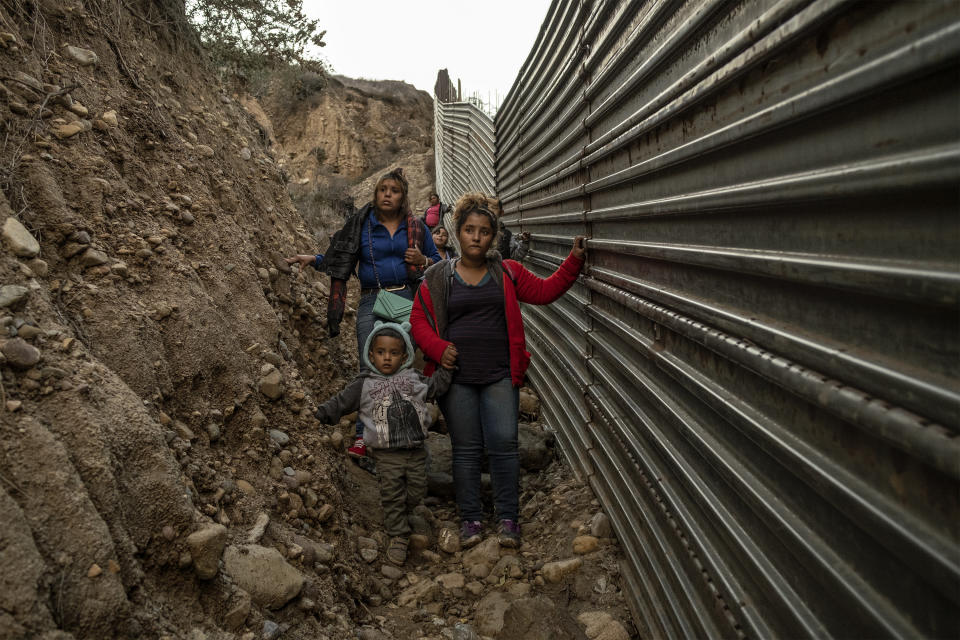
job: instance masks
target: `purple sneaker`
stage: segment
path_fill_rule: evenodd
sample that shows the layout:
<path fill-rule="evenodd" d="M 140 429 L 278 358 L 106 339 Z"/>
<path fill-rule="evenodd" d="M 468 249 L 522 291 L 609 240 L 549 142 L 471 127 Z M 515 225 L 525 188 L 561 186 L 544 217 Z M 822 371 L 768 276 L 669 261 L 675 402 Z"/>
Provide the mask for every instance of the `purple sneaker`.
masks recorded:
<path fill-rule="evenodd" d="M 479 543 L 482 539 L 482 523 L 479 521 L 469 521 L 463 520 L 460 533 L 461 545 L 464 548 L 469 548 Z"/>
<path fill-rule="evenodd" d="M 500 521 L 498 533 L 498 539 L 500 546 L 511 548 L 518 548 L 520 545 L 520 528 L 517 522 L 509 519 L 505 519 Z"/>

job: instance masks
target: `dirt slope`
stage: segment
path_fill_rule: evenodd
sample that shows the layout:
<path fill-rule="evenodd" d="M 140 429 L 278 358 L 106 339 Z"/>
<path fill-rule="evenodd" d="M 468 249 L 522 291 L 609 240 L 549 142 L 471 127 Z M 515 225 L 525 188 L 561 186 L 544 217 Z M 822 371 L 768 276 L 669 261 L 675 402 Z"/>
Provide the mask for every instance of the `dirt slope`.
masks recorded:
<path fill-rule="evenodd" d="M 362 555 L 367 536 L 381 539 L 373 478 L 351 466 L 342 453 L 348 422 L 335 430 L 318 426 L 310 414 L 317 400 L 341 388 L 356 366 L 350 308 L 340 338 L 327 339 L 323 325 L 327 284 L 313 272 L 291 273 L 279 257 L 316 248 L 313 234 L 289 199 L 284 172 L 267 146 L 270 134 L 208 73 L 178 24 L 177 4 L 106 0 L 88 3 L 50 1 L 0 3 L 0 374 L 0 638 L 191 638 L 356 638 L 358 633 L 422 633 L 436 638 L 474 616 L 478 596 L 508 588 L 505 583 L 427 603 L 414 599 L 392 620 L 401 591 L 417 577 L 460 566 L 464 556 L 452 553 L 385 588 L 381 558 L 369 563 Z M 587 503 L 567 500 L 574 484 L 535 479 L 526 484 L 531 523 L 545 512 L 557 545 L 569 545 L 571 513 L 554 513 L 548 495 L 592 513 Z M 535 589 L 538 565 L 569 551 L 529 546 L 521 578 Z M 589 576 L 614 585 L 616 546 L 607 539 Z M 616 587 L 600 602 L 586 586 L 574 610 L 591 603 L 624 614 Z M 435 498 L 431 545 L 444 521 L 453 517 L 448 498 Z M 542 590 L 557 599 L 564 584 Z"/>
<path fill-rule="evenodd" d="M 429 95 L 402 81 L 373 81 L 333 75 L 323 83 L 309 83 L 298 91 L 291 91 L 288 80 L 278 80 L 268 94 L 259 100 L 245 98 L 244 102 L 273 139 L 278 162 L 291 177 L 291 192 L 298 201 L 314 206 L 344 201 L 358 207 L 370 200 L 373 184 L 377 176 L 396 166 L 404 167 L 411 185 L 411 202 L 415 209 L 426 205 L 429 194 L 434 188 L 433 149 L 433 101 Z"/>

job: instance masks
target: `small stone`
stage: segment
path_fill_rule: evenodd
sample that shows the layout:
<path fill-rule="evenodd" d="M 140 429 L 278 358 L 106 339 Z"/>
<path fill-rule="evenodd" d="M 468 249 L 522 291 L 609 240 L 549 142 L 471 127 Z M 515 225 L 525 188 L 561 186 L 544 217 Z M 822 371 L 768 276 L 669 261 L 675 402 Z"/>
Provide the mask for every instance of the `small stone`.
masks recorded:
<path fill-rule="evenodd" d="M 111 272 L 125 279 L 129 274 L 129 270 L 128 265 L 124 262 L 121 261 L 114 264 L 110 267 Z"/>
<path fill-rule="evenodd" d="M 6 409 L 10 412 L 16 412 L 22 408 L 22 401 L 16 400 L 8 400 L 6 403 Z"/>
<path fill-rule="evenodd" d="M 536 394 L 526 388 L 520 390 L 519 395 L 519 412 L 524 415 L 529 416 L 534 418 L 538 415 L 540 407 L 540 401 Z"/>
<path fill-rule="evenodd" d="M 197 436 L 195 434 L 186 424 L 179 420 L 175 420 L 173 425 L 175 431 L 180 438 L 189 442 L 195 440 Z"/>
<path fill-rule="evenodd" d="M 32 258 L 38 255 L 40 251 L 40 246 L 38 242 L 19 220 L 11 216 L 6 218 L 2 231 L 2 236 L 3 240 L 13 254 L 19 257 Z"/>
<path fill-rule="evenodd" d="M 357 546 L 362 549 L 377 549 L 378 545 L 375 539 L 362 536 L 358 536 L 357 541 Z"/>
<path fill-rule="evenodd" d="M 462 589 L 465 587 L 466 583 L 465 577 L 459 573 L 450 573 L 441 575 L 436 578 L 437 582 L 446 590 L 458 589 Z"/>
<path fill-rule="evenodd" d="M 511 599 L 504 592 L 494 591 L 485 596 L 478 602 L 474 618 L 477 630 L 481 635 L 494 637 L 500 633 L 504 626 L 504 616 L 511 603 Z"/>
<path fill-rule="evenodd" d="M 113 110 L 109 110 L 104 113 L 101 117 L 101 119 L 110 126 L 114 127 L 118 126 L 118 118 L 116 112 Z"/>
<path fill-rule="evenodd" d="M 27 265 L 34 274 L 39 277 L 46 277 L 49 272 L 49 267 L 47 262 L 39 258 L 35 258 L 28 261 Z"/>
<path fill-rule="evenodd" d="M 573 552 L 582 555 L 595 551 L 599 545 L 599 541 L 597 537 L 586 535 L 574 537 L 572 546 Z"/>
<path fill-rule="evenodd" d="M 20 337 L 26 340 L 30 340 L 44 333 L 42 329 L 36 326 L 29 324 L 24 324 L 18 329 L 17 334 Z"/>
<path fill-rule="evenodd" d="M 196 151 L 202 156 L 210 158 L 214 156 L 215 154 L 214 150 L 209 146 L 200 144 L 195 146 Z"/>
<path fill-rule="evenodd" d="M 531 585 L 526 582 L 515 582 L 508 587 L 508 593 L 515 598 L 520 599 L 528 596 L 531 590 Z"/>
<path fill-rule="evenodd" d="M 425 560 L 432 563 L 439 563 L 442 559 L 440 555 L 428 549 L 424 549 L 421 553 L 421 557 Z"/>
<path fill-rule="evenodd" d="M 441 551 L 451 554 L 458 553 L 461 549 L 461 542 L 458 532 L 448 528 L 444 528 L 440 530 L 438 537 L 438 546 Z"/>
<path fill-rule="evenodd" d="M 403 577 L 404 574 L 402 570 L 392 565 L 384 564 L 381 568 L 381 573 L 386 577 L 391 580 L 398 580 Z"/>
<path fill-rule="evenodd" d="M 290 439 L 288 435 L 282 431 L 275 429 L 271 429 L 269 432 L 270 439 L 277 443 L 281 447 L 285 446 L 289 443 Z"/>
<path fill-rule="evenodd" d="M 243 493 L 247 495 L 251 495 L 255 493 L 254 487 L 247 481 L 241 479 L 236 481 L 236 485 Z"/>
<path fill-rule="evenodd" d="M 274 370 L 262 377 L 259 383 L 259 391 L 270 400 L 275 400 L 281 397 L 283 393 L 282 377 L 279 371 Z"/>
<path fill-rule="evenodd" d="M 162 533 L 163 537 L 167 540 L 170 541 L 174 540 L 176 536 L 176 533 L 173 527 L 169 525 L 163 526 Z"/>
<path fill-rule="evenodd" d="M 65 139 L 70 138 L 88 130 L 82 123 L 82 121 L 75 122 L 59 125 L 53 129 L 55 135 L 60 139 Z"/>
<path fill-rule="evenodd" d="M 218 572 L 219 561 L 227 540 L 227 530 L 224 526 L 217 524 L 211 524 L 200 530 L 192 533 L 187 538 L 187 544 L 190 549 L 195 571 L 198 577 L 204 581 L 213 578 Z"/>
<path fill-rule="evenodd" d="M 343 434 L 339 431 L 335 431 L 330 435 L 331 445 L 336 451 L 342 449 L 343 441 Z"/>
<path fill-rule="evenodd" d="M 213 442 L 217 441 L 220 437 L 221 433 L 219 425 L 215 423 L 210 423 L 206 426 L 206 430 L 210 441 Z"/>
<path fill-rule="evenodd" d="M 282 632 L 281 626 L 271 620 L 265 620 L 262 629 L 262 636 L 263 640 L 275 640 L 281 636 Z"/>
<path fill-rule="evenodd" d="M 270 521 L 269 516 L 265 513 L 260 513 L 257 518 L 247 537 L 247 541 L 252 544 L 259 542 L 263 536 Z"/>
<path fill-rule="evenodd" d="M 9 307 L 14 308 L 19 306 L 26 301 L 30 291 L 27 287 L 16 285 L 4 285 L 0 287 L 0 309 Z"/>
<path fill-rule="evenodd" d="M 542 568 L 542 576 L 548 582 L 553 583 L 557 583 L 563 580 L 567 575 L 576 571 L 582 566 L 583 562 L 581 558 L 572 558 L 564 560 L 557 561 L 544 564 Z"/>
<path fill-rule="evenodd" d="M 399 594 L 397 600 L 397 604 L 402 607 L 413 606 L 422 606 L 431 602 L 435 599 L 439 589 L 439 585 L 431 579 L 424 579 L 412 585 Z"/>
<path fill-rule="evenodd" d="M 243 147 L 240 152 L 240 155 L 243 160 L 250 160 L 252 156 L 250 149 L 247 147 Z"/>
<path fill-rule="evenodd" d="M 105 264 L 110 261 L 109 257 L 103 252 L 90 247 L 80 256 L 80 264 L 86 268 L 98 266 Z"/>
<path fill-rule="evenodd" d="M 180 217 L 181 221 L 188 225 L 194 224 L 195 220 L 195 216 L 189 212 L 185 211 L 180 213 Z"/>
<path fill-rule="evenodd" d="M 115 560 L 111 559 L 108 562 L 108 571 L 113 574 L 118 574 L 121 570 L 119 564 Z"/>
<path fill-rule="evenodd" d="M 102 567 L 95 563 L 90 566 L 86 575 L 91 578 L 95 578 L 103 573 Z"/>
<path fill-rule="evenodd" d="M 41 354 L 39 350 L 22 339 L 18 337 L 7 341 L 2 348 L 2 352 L 6 360 L 7 364 L 16 369 L 29 369 L 39 362 Z"/>
<path fill-rule="evenodd" d="M 608 516 L 602 512 L 597 512 L 590 521 L 590 528 L 592 535 L 598 538 L 609 538 L 612 534 L 612 527 Z"/>
<path fill-rule="evenodd" d="M 330 519 L 334 513 L 335 510 L 333 506 L 329 504 L 324 504 L 319 510 L 316 519 L 321 523 L 323 523 Z"/>
<path fill-rule="evenodd" d="M 78 102 L 74 102 L 70 105 L 69 109 L 71 112 L 83 118 L 87 117 L 89 113 L 88 109 L 85 106 Z"/>
<path fill-rule="evenodd" d="M 361 556 L 366 562 L 371 563 L 375 561 L 378 556 L 378 551 L 375 549 L 364 548 L 359 551 Z"/>
<path fill-rule="evenodd" d="M 251 608 L 251 598 L 247 592 L 240 590 L 237 604 L 226 613 L 224 617 L 224 625 L 228 630 L 235 631 L 241 628 L 249 615 Z"/>
<path fill-rule="evenodd" d="M 90 66 L 98 64 L 99 59 L 96 53 L 91 50 L 67 45 L 64 49 L 68 57 L 81 66 Z"/>

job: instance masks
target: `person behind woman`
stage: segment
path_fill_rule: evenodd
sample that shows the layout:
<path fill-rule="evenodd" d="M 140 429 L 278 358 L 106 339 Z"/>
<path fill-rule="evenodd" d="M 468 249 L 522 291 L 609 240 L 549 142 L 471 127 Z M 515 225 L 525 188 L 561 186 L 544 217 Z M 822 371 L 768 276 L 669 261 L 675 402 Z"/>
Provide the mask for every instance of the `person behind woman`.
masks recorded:
<path fill-rule="evenodd" d="M 503 224 L 502 219 L 503 214 L 502 203 L 500 199 L 494 199 L 495 205 L 494 211 L 498 218 L 499 237 L 496 246 L 497 249 L 503 259 L 512 259 L 518 262 L 522 262 L 529 250 L 530 232 L 525 232 L 515 235 Z"/>
<path fill-rule="evenodd" d="M 359 360 L 363 362 L 362 349 L 374 325 L 373 307 L 380 289 L 386 290 L 411 300 L 427 266 L 441 261 L 431 235 L 420 219 L 411 213 L 408 197 L 409 186 L 402 169 L 398 168 L 380 176 L 374 188 L 373 200 L 347 219 L 343 227 L 335 233 L 326 256 L 298 255 L 285 259 L 289 263 L 311 264 L 329 273 L 331 280 L 327 314 L 328 330 L 331 337 L 338 335 L 345 305 L 346 282 L 355 269 L 361 284 L 361 296 L 356 316 L 356 331 Z M 363 457 L 367 454 L 359 422 L 355 442 L 347 451 L 352 457 Z"/>
<path fill-rule="evenodd" d="M 462 545 L 469 547 L 480 541 L 482 532 L 481 467 L 484 446 L 488 453 L 500 545 L 518 548 L 520 541 L 519 522 L 518 388 L 523 382 L 530 356 L 526 349 L 519 303 L 547 304 L 557 299 L 573 285 L 582 267 L 585 253 L 583 236 L 575 237 L 571 253 L 552 276 L 542 280 L 513 260 L 501 260 L 496 251 L 497 219 L 494 200 L 479 193 L 467 193 L 456 204 L 453 216 L 462 256 L 431 266 L 418 290 L 411 315 L 412 334 L 428 359 L 425 375 L 429 375 L 438 365 L 457 368 L 448 392 L 439 398 L 441 410 L 447 421 L 453 447 L 453 470 L 457 503 L 460 511 Z"/>
<path fill-rule="evenodd" d="M 449 237 L 446 228 L 442 226 L 438 226 L 432 230 L 433 239 L 442 260 L 451 259 L 456 258 L 458 254 L 452 246 L 448 246 L 448 241 Z"/>
<path fill-rule="evenodd" d="M 433 229 L 440 225 L 442 216 L 445 212 L 444 207 L 441 203 L 437 193 L 431 193 L 429 197 L 429 205 L 425 211 L 422 219 L 429 229 Z"/>

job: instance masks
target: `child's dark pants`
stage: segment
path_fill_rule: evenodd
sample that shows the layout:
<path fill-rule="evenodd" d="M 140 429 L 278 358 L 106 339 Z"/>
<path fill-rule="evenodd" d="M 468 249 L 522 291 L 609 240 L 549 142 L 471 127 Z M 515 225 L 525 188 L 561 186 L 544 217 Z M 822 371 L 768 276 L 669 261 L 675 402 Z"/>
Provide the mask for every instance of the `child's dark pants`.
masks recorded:
<path fill-rule="evenodd" d="M 388 535 L 408 537 L 411 531 L 407 518 L 426 496 L 427 486 L 427 472 L 426 468 L 427 452 L 425 446 L 413 449 L 378 449 L 371 452 L 376 463 L 385 528 Z"/>

